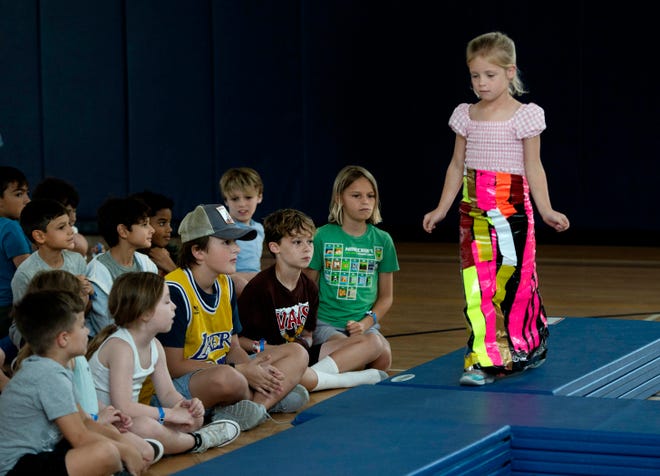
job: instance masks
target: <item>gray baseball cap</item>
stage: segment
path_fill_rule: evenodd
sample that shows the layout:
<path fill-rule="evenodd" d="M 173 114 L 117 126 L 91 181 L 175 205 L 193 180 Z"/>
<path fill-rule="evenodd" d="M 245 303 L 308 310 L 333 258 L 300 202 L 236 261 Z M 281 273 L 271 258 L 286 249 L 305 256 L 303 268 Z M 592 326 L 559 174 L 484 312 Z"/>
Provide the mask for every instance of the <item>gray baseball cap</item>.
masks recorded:
<path fill-rule="evenodd" d="M 202 237 L 211 236 L 227 240 L 242 240 L 246 241 L 253 240 L 257 235 L 257 231 L 249 227 L 239 227 L 234 221 L 228 211 L 223 205 L 213 204 L 199 205 L 185 216 L 179 226 L 178 230 L 182 243 L 188 242 Z"/>

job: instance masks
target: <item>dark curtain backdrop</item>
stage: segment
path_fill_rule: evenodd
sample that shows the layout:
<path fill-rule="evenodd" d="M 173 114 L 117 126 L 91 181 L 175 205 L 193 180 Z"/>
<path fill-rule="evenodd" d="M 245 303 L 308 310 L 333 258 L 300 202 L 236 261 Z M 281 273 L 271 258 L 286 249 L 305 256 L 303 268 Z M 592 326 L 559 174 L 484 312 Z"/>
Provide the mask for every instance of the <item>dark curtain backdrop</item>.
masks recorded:
<path fill-rule="evenodd" d="M 446 123 L 456 104 L 474 101 L 463 54 L 469 38 L 496 29 L 511 35 L 518 47 L 518 64 L 530 93 L 521 99 L 544 107 L 548 127 L 542 136 L 542 154 L 554 207 L 570 216 L 573 230 L 558 236 L 538 221 L 539 243 L 658 245 L 660 230 L 655 206 L 660 168 L 655 116 L 660 102 L 654 88 L 655 17 L 645 13 L 645 4 L 635 1 L 602 10 L 584 1 L 530 2 L 450 2 L 401 0 L 0 0 L 0 131 L 5 144 L 0 149 L 0 163 L 17 166 L 25 172 L 32 186 L 48 175 L 70 180 L 80 190 L 79 227 L 94 234 L 96 210 L 105 198 L 149 189 L 173 197 L 177 220 L 199 203 L 219 202 L 218 178 L 226 168 L 245 165 L 258 169 L 265 181 L 265 197 L 256 214 L 258 220 L 281 206 L 304 209 L 320 225 L 326 222 L 332 182 L 340 167 L 353 162 L 368 167 L 379 181 L 385 227 L 400 241 L 456 241 L 458 224 L 455 210 L 431 237 L 421 230 L 422 215 L 437 204 L 454 139 Z"/>

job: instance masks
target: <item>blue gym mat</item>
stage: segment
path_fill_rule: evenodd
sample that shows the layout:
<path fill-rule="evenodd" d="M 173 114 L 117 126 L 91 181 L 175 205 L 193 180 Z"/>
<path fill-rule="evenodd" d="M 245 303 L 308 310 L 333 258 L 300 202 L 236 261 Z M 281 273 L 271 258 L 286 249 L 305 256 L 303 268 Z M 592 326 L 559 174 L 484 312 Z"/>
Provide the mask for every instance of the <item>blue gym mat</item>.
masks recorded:
<path fill-rule="evenodd" d="M 532 394 L 495 392 L 467 392 L 463 388 L 449 389 L 424 388 L 399 385 L 363 385 L 346 391 L 316 404 L 299 413 L 293 420 L 293 425 L 301 425 L 320 416 L 367 417 L 386 419 L 395 416 L 415 420 L 424 420 L 430 418 L 440 418 L 457 426 L 464 424 L 485 424 L 489 425 L 506 424 L 521 426 L 553 428 L 572 428 L 578 430 L 622 431 L 660 435 L 660 401 L 629 399 L 598 399 Z"/>
<path fill-rule="evenodd" d="M 535 393 L 570 396 L 645 399 L 660 391 L 660 323 L 634 320 L 583 318 L 566 318 L 549 327 L 548 356 L 546 363 L 538 368 L 497 380 L 486 387 L 460 387 L 458 382 L 462 372 L 464 349 L 460 349 L 405 371 L 382 382 L 378 385 L 399 385 L 429 388 L 462 388 L 468 391 L 480 391 L 518 393 Z"/>
<path fill-rule="evenodd" d="M 242 474 L 255 465 L 266 464 L 268 474 L 291 474 L 338 475 L 342 474 L 423 475 L 429 474 L 460 475 L 560 474 L 643 475 L 660 474 L 660 437 L 658 430 L 660 406 L 652 401 L 609 399 L 600 400 L 532 394 L 512 394 L 397 386 L 372 385 L 356 387 L 317 404 L 298 415 L 292 428 L 176 474 L 185 476 L 217 474 L 236 471 Z"/>
<path fill-rule="evenodd" d="M 225 474 L 248 474 L 253 472 L 274 475 L 312 474 L 317 475 L 340 475 L 345 474 L 370 475 L 435 474 L 444 469 L 443 474 L 467 474 L 464 467 L 474 465 L 475 475 L 493 474 L 493 470 L 507 464 L 510 457 L 510 432 L 508 427 L 497 427 L 465 425 L 462 431 L 448 439 L 455 431 L 453 426 L 439 420 L 425 421 L 407 421 L 401 418 L 386 419 L 366 417 L 356 422 L 354 418 L 338 417 L 325 417 L 290 429 L 177 473 L 181 476 L 207 476 Z M 482 456 L 476 463 L 469 453 L 463 453 L 467 446 Z M 448 473 L 447 468 L 456 468 Z"/>
<path fill-rule="evenodd" d="M 511 475 L 588 475 L 635 476 L 660 475 L 660 402 L 644 399 L 660 391 L 660 325 L 652 322 L 608 319 L 566 318 L 550 327 L 549 358 L 543 366 L 483 387 L 461 387 L 458 383 L 463 363 L 463 349 L 411 369 L 376 385 L 366 385 L 350 389 L 310 407 L 297 415 L 290 429 L 177 473 L 184 476 L 265 471 L 272 475 L 298 473 L 324 476 L 348 474 L 417 475 L 438 474 L 454 476 Z"/>

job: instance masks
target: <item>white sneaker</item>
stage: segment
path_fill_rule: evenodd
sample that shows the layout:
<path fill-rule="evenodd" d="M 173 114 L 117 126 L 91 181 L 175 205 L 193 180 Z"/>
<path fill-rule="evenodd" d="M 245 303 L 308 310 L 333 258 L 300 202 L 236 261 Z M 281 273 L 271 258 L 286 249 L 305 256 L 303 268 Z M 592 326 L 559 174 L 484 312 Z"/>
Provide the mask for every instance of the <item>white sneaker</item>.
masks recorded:
<path fill-rule="evenodd" d="M 201 438 L 201 442 L 200 446 L 192 451 L 192 453 L 200 453 L 204 452 L 210 448 L 224 446 L 236 440 L 240 434 L 241 431 L 239 425 L 235 422 L 231 420 L 216 420 L 200 428 L 196 433 Z"/>
<path fill-rule="evenodd" d="M 493 383 L 495 379 L 494 377 L 479 369 L 474 369 L 472 366 L 464 371 L 459 381 L 460 385 L 471 386 L 481 386 Z"/>
<path fill-rule="evenodd" d="M 216 406 L 213 410 L 212 421 L 223 420 L 230 420 L 237 423 L 242 431 L 247 431 L 257 426 L 265 421 L 269 416 L 264 405 L 248 400 L 242 400 L 234 404 L 224 407 Z"/>

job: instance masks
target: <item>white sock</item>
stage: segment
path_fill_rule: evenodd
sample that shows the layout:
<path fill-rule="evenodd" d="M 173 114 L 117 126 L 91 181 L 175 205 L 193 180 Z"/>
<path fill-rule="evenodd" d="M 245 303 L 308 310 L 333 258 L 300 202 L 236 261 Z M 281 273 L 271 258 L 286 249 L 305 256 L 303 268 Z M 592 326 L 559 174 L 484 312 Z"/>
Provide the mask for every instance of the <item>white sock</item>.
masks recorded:
<path fill-rule="evenodd" d="M 326 357 L 322 359 L 315 364 L 310 367 L 317 372 L 322 372 L 328 374 L 338 374 L 339 370 L 336 363 L 330 356 L 326 356 Z"/>
<path fill-rule="evenodd" d="M 356 371 L 333 374 L 329 374 L 312 368 L 318 376 L 318 382 L 316 386 L 312 391 L 316 391 L 337 388 L 346 388 L 364 384 L 374 384 L 383 380 L 384 373 L 376 369 L 368 369 L 360 371 Z"/>

